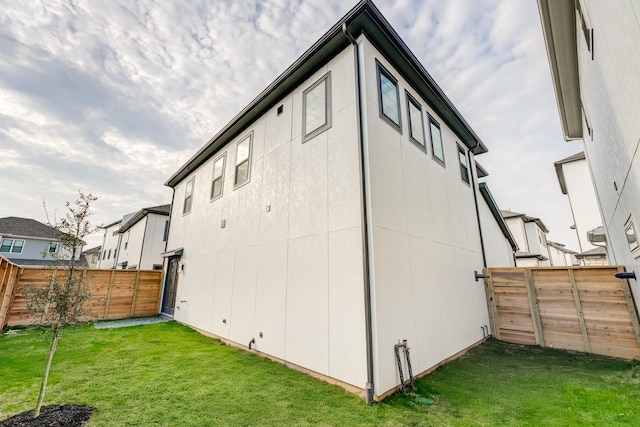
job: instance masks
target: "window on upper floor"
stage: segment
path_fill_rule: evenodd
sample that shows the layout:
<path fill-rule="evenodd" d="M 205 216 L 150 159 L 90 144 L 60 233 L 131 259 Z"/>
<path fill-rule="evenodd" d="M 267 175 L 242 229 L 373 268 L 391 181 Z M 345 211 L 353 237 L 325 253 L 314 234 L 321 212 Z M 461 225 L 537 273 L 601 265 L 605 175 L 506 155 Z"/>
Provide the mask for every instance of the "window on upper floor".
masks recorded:
<path fill-rule="evenodd" d="M 429 123 L 431 143 L 432 153 L 433 158 L 437 161 L 442 165 L 445 166 L 445 161 L 443 145 L 440 127 L 439 123 L 435 119 L 429 115 Z"/>
<path fill-rule="evenodd" d="M 192 205 L 193 195 L 193 191 L 194 187 L 195 177 L 192 177 L 187 183 L 185 188 L 185 192 L 183 208 L 183 215 L 190 213 Z"/>
<path fill-rule="evenodd" d="M 107 253 L 106 251 L 103 251 L 102 260 L 105 260 Z"/>
<path fill-rule="evenodd" d="M 470 173 L 467 155 L 464 149 L 458 145 L 458 151 L 460 166 L 461 179 L 468 184 L 470 183 Z"/>
<path fill-rule="evenodd" d="M 407 102 L 407 107 L 409 130 L 410 140 L 426 152 L 426 142 L 423 117 L 422 108 L 416 99 L 412 97 L 408 91 L 405 91 Z"/>
<path fill-rule="evenodd" d="M 328 73 L 303 92 L 303 142 L 308 140 L 321 133 L 331 127 L 331 101 L 330 97 L 331 85 L 330 73 Z"/>
<path fill-rule="evenodd" d="M 110 259 L 111 257 L 111 249 L 109 249 L 107 257 L 107 259 Z"/>
<path fill-rule="evenodd" d="M 399 131 L 402 132 L 400 107 L 399 90 L 398 82 L 380 63 L 376 61 L 377 69 L 378 99 L 380 116 L 391 125 Z"/>
<path fill-rule="evenodd" d="M 166 241 L 168 237 L 169 224 L 169 220 L 166 220 L 165 222 L 163 234 L 163 241 Z"/>
<path fill-rule="evenodd" d="M 0 252 L 9 253 L 16 253 L 21 254 L 24 248 L 25 240 L 13 239 L 2 239 L 0 246 Z"/>
<path fill-rule="evenodd" d="M 58 243 L 56 242 L 50 242 L 48 248 L 47 252 L 50 253 L 56 253 L 58 249 Z"/>
<path fill-rule="evenodd" d="M 237 144 L 235 168 L 235 174 L 234 187 L 237 188 L 249 182 L 250 180 L 250 168 L 252 149 L 252 140 L 253 134 L 250 134 L 238 143 Z"/>
<path fill-rule="evenodd" d="M 576 4 L 581 26 L 582 31 L 586 44 L 587 49 L 591 54 L 591 59 L 594 60 L 594 36 L 593 29 L 591 26 L 585 9 L 582 5 L 582 1 L 578 1 Z"/>
<path fill-rule="evenodd" d="M 630 216 L 625 225 L 625 230 L 626 238 L 629 248 L 632 253 L 637 251 L 640 247 L 640 245 L 633 221 Z"/>
<path fill-rule="evenodd" d="M 226 159 L 226 152 L 221 155 L 221 156 L 214 160 L 213 167 L 213 176 L 212 180 L 211 189 L 210 200 L 215 200 L 222 197 L 223 193 L 224 175 Z"/>

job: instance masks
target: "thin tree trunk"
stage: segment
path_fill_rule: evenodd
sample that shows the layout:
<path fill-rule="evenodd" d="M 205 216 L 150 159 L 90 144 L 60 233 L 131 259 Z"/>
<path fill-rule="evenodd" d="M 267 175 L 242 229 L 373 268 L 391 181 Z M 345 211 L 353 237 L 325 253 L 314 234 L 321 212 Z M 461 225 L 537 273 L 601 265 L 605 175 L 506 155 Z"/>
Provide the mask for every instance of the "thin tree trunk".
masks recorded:
<path fill-rule="evenodd" d="M 38 401 L 33 413 L 33 418 L 37 418 L 39 416 L 41 407 L 43 403 L 51 364 L 57 345 L 58 340 L 60 335 L 60 328 L 56 328 L 53 333 L 51 344 L 46 362 L 45 369 L 39 393 Z"/>

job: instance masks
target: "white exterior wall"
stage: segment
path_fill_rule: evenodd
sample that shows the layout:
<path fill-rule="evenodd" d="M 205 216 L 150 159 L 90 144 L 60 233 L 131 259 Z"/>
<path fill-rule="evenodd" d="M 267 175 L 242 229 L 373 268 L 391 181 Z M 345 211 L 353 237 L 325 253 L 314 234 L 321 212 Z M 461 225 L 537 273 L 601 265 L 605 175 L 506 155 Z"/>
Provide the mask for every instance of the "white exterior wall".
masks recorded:
<path fill-rule="evenodd" d="M 488 267 L 514 267 L 514 255 L 511 246 L 499 227 L 484 199 L 479 195 L 478 199 L 481 224 L 483 229 L 483 237 L 485 249 L 485 254 Z"/>
<path fill-rule="evenodd" d="M 562 164 L 562 168 L 570 204 L 576 228 L 576 231 L 580 248 L 580 252 L 585 252 L 596 247 L 589 242 L 587 238 L 587 232 L 597 227 L 602 226 L 602 220 L 586 159 L 584 159 Z"/>
<path fill-rule="evenodd" d="M 147 226 L 147 216 L 145 216 L 125 232 L 120 234 L 120 241 L 116 268 L 122 268 L 121 265 L 123 262 L 127 262 L 127 268 L 144 269 L 139 265 L 145 234 L 145 230 Z M 159 257 L 161 252 L 157 252 Z"/>
<path fill-rule="evenodd" d="M 525 224 L 521 217 L 513 217 L 509 218 L 505 218 L 505 221 L 514 238 L 518 246 L 520 251 L 525 252 L 530 252 L 527 237 L 525 230 Z"/>
<path fill-rule="evenodd" d="M 550 265 L 555 266 L 568 266 L 573 265 L 570 258 L 570 254 L 560 250 L 550 245 L 548 248 L 549 255 Z"/>
<path fill-rule="evenodd" d="M 359 39 L 366 98 L 366 158 L 368 165 L 367 177 L 370 208 L 372 273 L 371 278 L 373 294 L 375 393 L 380 394 L 400 384 L 394 356 L 394 345 L 406 338 L 411 349 L 413 373 L 420 373 L 482 339 L 482 326 L 489 323 L 483 283 L 474 281 L 474 270 L 482 270 L 483 264 L 472 188 L 461 180 L 456 143 L 459 139 L 433 111 L 429 105 L 373 47 L 362 35 Z M 446 168 L 432 159 L 432 150 L 428 143 L 427 155 L 409 141 L 405 88 L 423 105 L 425 126 L 428 112 L 440 123 L 446 163 Z M 379 116 L 376 58 L 399 80 L 402 134 Z"/>
<path fill-rule="evenodd" d="M 176 187 L 167 250 L 185 247 L 182 259 L 184 269 L 179 278 L 175 316 L 177 320 L 243 345 L 255 338 L 255 348 L 262 352 L 362 388 L 366 382 L 366 363 L 360 184 L 353 52 L 348 48 L 302 84 Z M 302 144 L 302 92 L 330 71 L 331 75 L 331 101 L 332 127 Z M 233 189 L 236 144 L 251 132 L 253 136 L 250 183 Z M 214 159 L 226 151 L 223 197 L 209 201 Z M 192 212 L 182 215 L 185 185 L 195 175 Z M 285 108 L 279 117 L 275 111 L 281 103 Z"/>
<path fill-rule="evenodd" d="M 117 232 L 119 230 L 121 223 L 119 222 L 105 229 L 102 245 L 102 253 L 101 253 L 97 268 L 100 269 L 111 269 L 116 267 L 117 250 L 118 248 L 120 236 Z M 109 251 L 111 252 L 109 257 Z M 116 252 L 114 257 L 114 251 Z"/>
<path fill-rule="evenodd" d="M 148 213 L 146 216 L 146 228 L 144 238 L 144 245 L 140 256 L 139 269 L 153 269 L 154 265 L 163 265 L 163 259 L 161 255 L 165 250 L 165 237 L 164 235 L 166 222 L 169 220 L 169 216 L 152 213 Z"/>
<path fill-rule="evenodd" d="M 528 246 L 530 253 L 539 254 L 549 259 L 550 257 L 545 234 L 535 222 L 526 222 L 524 225 Z M 540 261 L 539 266 L 550 266 L 551 264 L 549 260 L 544 261 Z"/>
<path fill-rule="evenodd" d="M 637 19 L 640 14 L 640 5 L 638 1 L 603 2 L 594 0 L 582 1 L 586 8 L 588 17 L 594 30 L 595 55 L 593 61 L 587 49 L 578 18 L 577 37 L 582 102 L 593 133 L 592 139 L 584 127 L 584 145 L 600 204 L 602 216 L 608 237 L 608 250 L 611 264 L 622 264 L 630 271 L 640 272 L 640 250 L 631 253 L 626 240 L 624 227 L 628 218 L 632 217 L 637 231 L 640 227 L 640 155 L 638 148 L 640 141 L 640 121 L 637 116 L 640 109 L 640 80 L 637 73 L 640 68 L 640 51 L 637 46 L 640 41 L 640 24 Z M 640 285 L 632 279 L 631 284 L 637 303 L 640 303 Z"/>

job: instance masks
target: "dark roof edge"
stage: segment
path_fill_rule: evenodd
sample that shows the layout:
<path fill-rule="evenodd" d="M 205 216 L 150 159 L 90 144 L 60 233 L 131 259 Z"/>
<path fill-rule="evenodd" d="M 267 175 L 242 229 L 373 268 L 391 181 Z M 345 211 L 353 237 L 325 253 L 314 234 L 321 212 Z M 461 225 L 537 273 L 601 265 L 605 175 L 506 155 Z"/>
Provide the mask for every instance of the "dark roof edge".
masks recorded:
<path fill-rule="evenodd" d="M 504 219 L 501 214 L 499 209 L 486 183 L 482 182 L 478 184 L 480 192 L 488 206 L 493 216 L 506 239 L 508 240 L 513 251 L 515 252 L 518 250 L 518 246 Z"/>
<path fill-rule="evenodd" d="M 349 31 L 356 37 L 363 33 L 387 57 L 409 82 L 417 86 L 415 90 L 422 90 L 436 112 L 475 155 L 487 152 L 487 148 L 440 88 L 370 0 L 362 0 L 255 98 L 203 146 L 165 182 L 165 186 L 174 187 L 191 173 L 203 164 L 223 146 L 237 136 L 262 115 L 320 67 L 349 45 L 349 41 L 342 31 L 342 25 L 346 24 Z"/>
<path fill-rule="evenodd" d="M 157 206 L 146 208 L 140 210 L 134 215 L 124 224 L 121 227 L 118 231 L 118 233 L 124 233 L 143 218 L 149 214 L 157 214 L 162 215 L 169 216 L 169 212 L 165 210 L 160 208 L 171 205 L 163 205 L 161 206 Z"/>

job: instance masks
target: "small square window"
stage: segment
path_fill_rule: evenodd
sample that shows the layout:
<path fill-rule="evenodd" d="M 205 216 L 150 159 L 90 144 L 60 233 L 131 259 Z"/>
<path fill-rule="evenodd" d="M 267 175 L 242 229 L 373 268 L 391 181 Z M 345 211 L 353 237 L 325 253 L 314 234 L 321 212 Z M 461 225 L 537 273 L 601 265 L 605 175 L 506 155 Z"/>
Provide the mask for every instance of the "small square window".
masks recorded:
<path fill-rule="evenodd" d="M 434 118 L 429 115 L 429 124 L 431 140 L 431 145 L 433 158 L 437 161 L 444 166 L 445 164 L 444 152 L 441 134 L 440 125 L 436 122 Z"/>
<path fill-rule="evenodd" d="M 630 217 L 625 225 L 625 230 L 626 238 L 629 248 L 632 253 L 637 251 L 640 246 L 634 224 L 632 219 Z"/>
<path fill-rule="evenodd" d="M 426 143 L 424 126 L 422 108 L 418 101 L 409 94 L 409 92 L 405 91 L 407 102 L 407 108 L 409 128 L 410 140 L 416 144 L 426 152 Z"/>
<path fill-rule="evenodd" d="M 52 253 L 52 254 L 57 252 L 58 247 L 58 243 L 56 242 L 50 242 L 49 245 L 48 249 L 48 253 Z"/>
<path fill-rule="evenodd" d="M 185 192 L 183 208 L 183 215 L 186 214 L 190 213 L 192 205 L 193 193 L 193 192 L 195 177 L 188 181 L 186 185 Z"/>
<path fill-rule="evenodd" d="M 322 132 L 331 127 L 330 78 L 330 73 L 328 73 L 303 92 L 303 131 L 304 141 L 312 138 Z"/>
<path fill-rule="evenodd" d="M 226 159 L 226 153 L 225 153 L 214 161 L 213 168 L 213 175 L 211 189 L 210 199 L 213 200 L 220 198 L 223 194 L 224 174 Z"/>
<path fill-rule="evenodd" d="M 250 178 L 250 168 L 252 149 L 252 138 L 253 134 L 251 134 L 237 143 L 235 172 L 235 179 L 234 181 L 235 189 L 249 182 Z"/>
<path fill-rule="evenodd" d="M 461 179 L 468 184 L 470 183 L 469 167 L 466 153 L 464 149 L 458 145 L 458 150 L 460 166 Z"/>
<path fill-rule="evenodd" d="M 277 111 L 277 116 L 279 116 L 283 113 L 284 107 L 285 106 L 282 105 L 278 106 Z"/>
<path fill-rule="evenodd" d="M 380 63 L 376 61 L 377 69 L 378 96 L 380 116 L 399 131 L 402 132 L 401 123 L 400 103 L 398 82 Z"/>

